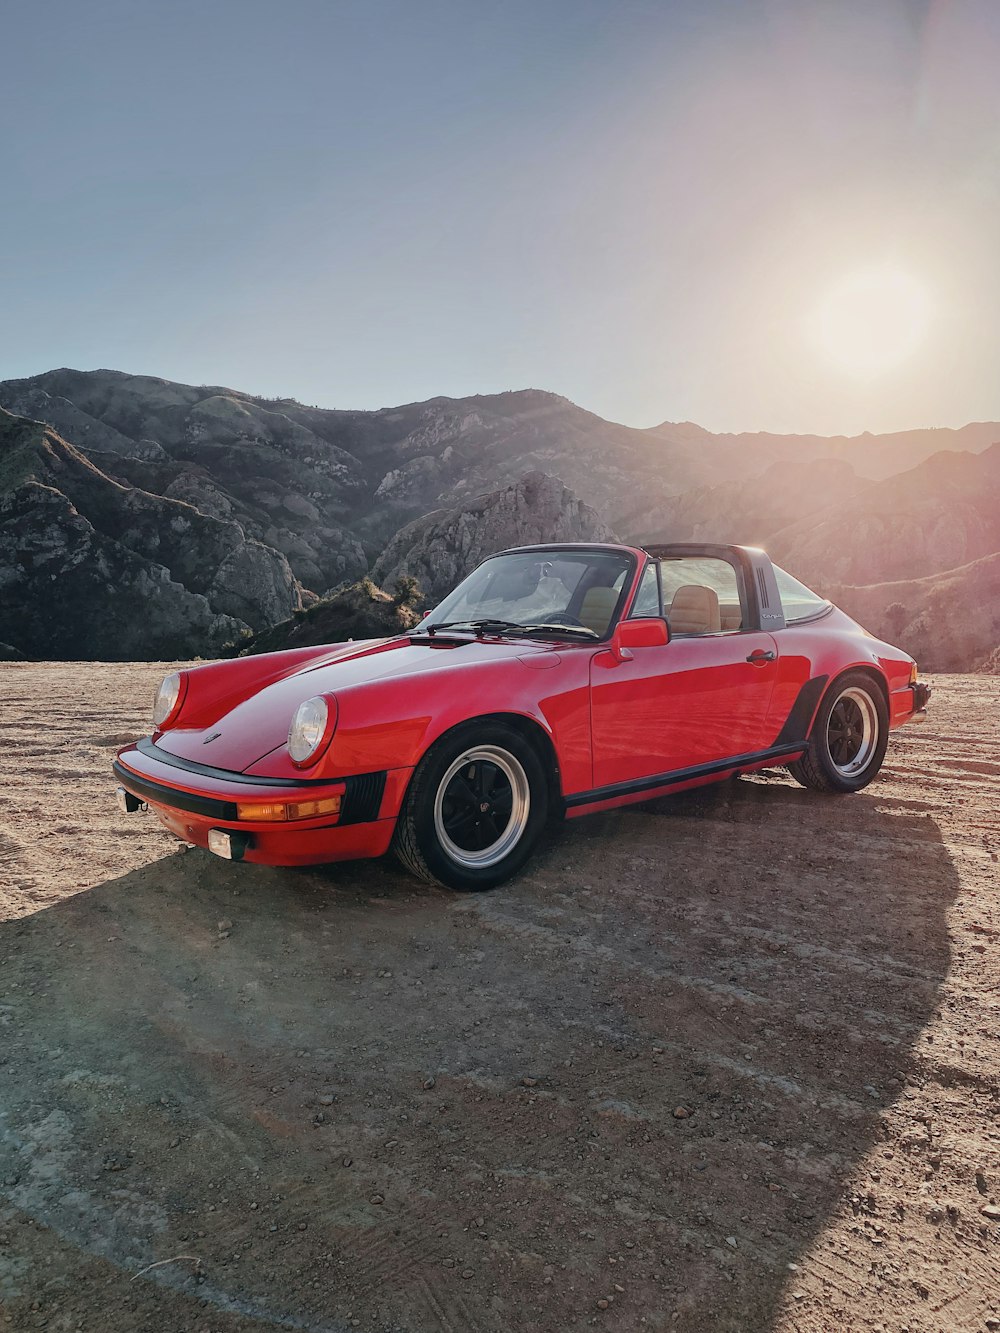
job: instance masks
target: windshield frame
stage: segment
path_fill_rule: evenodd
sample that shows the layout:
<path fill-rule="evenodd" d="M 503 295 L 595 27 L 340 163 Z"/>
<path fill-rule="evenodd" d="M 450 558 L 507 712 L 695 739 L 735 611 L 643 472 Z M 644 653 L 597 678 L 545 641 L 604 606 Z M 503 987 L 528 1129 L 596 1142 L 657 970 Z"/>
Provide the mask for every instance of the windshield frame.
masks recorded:
<path fill-rule="evenodd" d="M 591 648 L 608 642 L 631 599 L 641 554 L 634 548 L 614 543 L 548 543 L 505 549 L 488 556 L 477 565 L 409 631 L 408 635 L 423 634 L 432 637 L 455 634 L 476 636 L 476 630 L 457 627 L 437 631 L 433 636 L 427 634 L 438 606 L 443 605 L 466 580 L 490 562 L 511 555 L 537 554 L 544 555 L 572 554 L 581 555 L 606 553 L 622 557 L 627 563 L 626 574 L 605 634 L 599 637 L 587 638 L 565 635 L 553 630 L 545 631 L 538 627 L 538 633 L 531 633 L 536 627 L 529 625 L 523 626 L 516 636 L 517 641 L 536 639 L 550 642 L 556 641 L 566 646 L 579 646 Z M 504 631 L 487 632 L 480 637 L 505 638 Z"/>

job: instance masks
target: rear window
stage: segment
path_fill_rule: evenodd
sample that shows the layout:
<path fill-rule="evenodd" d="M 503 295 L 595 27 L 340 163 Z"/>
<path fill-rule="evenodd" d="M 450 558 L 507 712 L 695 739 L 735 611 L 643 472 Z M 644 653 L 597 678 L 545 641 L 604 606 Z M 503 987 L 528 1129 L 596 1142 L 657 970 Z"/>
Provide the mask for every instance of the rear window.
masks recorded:
<path fill-rule="evenodd" d="M 792 623 L 814 617 L 830 607 L 830 602 L 817 594 L 776 565 L 772 565 L 774 572 L 786 623 Z"/>

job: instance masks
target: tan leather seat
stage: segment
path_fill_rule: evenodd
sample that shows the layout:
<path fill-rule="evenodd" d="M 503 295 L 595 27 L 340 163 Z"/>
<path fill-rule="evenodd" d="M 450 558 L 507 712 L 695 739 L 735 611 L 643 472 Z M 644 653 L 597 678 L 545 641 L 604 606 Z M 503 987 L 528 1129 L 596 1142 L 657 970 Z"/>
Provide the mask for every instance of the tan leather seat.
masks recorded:
<path fill-rule="evenodd" d="M 714 590 L 704 585 L 681 585 L 673 595 L 668 621 L 671 631 L 676 634 L 700 634 L 721 632 L 721 620 L 718 596 Z"/>
<path fill-rule="evenodd" d="M 578 616 L 581 623 L 603 637 L 607 630 L 619 596 L 616 590 L 609 587 L 596 586 L 588 589 L 584 595 Z"/>

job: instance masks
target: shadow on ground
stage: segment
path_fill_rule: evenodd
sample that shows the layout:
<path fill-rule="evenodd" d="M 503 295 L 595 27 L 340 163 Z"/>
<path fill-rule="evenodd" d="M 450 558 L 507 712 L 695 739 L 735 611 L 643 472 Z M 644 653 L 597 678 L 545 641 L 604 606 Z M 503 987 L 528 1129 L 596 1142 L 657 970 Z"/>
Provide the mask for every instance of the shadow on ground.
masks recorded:
<path fill-rule="evenodd" d="M 562 1330 L 577 1323 L 613 1329 L 766 1330 L 795 1296 L 795 1265 L 845 1198 L 856 1163 L 880 1141 L 884 1109 L 905 1093 L 912 1052 L 950 963 L 945 919 L 957 879 L 933 818 L 882 796 L 829 800 L 768 781 L 744 782 L 574 824 L 551 838 L 529 874 L 494 894 L 464 898 L 418 885 L 381 862 L 305 873 L 233 866 L 198 852 L 179 853 L 0 930 L 2 1006 L 0 1289 L 15 1326 L 118 1331 L 228 1329 Z"/>

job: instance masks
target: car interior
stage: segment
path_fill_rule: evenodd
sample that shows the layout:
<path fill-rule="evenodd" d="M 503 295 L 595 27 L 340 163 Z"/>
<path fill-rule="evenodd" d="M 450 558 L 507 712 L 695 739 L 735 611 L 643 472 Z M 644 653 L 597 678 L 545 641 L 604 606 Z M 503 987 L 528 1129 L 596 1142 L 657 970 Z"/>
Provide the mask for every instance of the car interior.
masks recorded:
<path fill-rule="evenodd" d="M 728 562 L 713 558 L 685 557 L 660 561 L 665 615 L 672 635 L 698 635 L 737 631 L 743 628 L 743 616 L 735 571 Z M 659 615 L 659 597 L 654 577 L 644 578 L 632 615 Z"/>
<path fill-rule="evenodd" d="M 619 590 L 613 587 L 603 586 L 591 586 L 584 594 L 576 617 L 582 624 L 602 637 L 606 634 L 619 597 Z"/>

